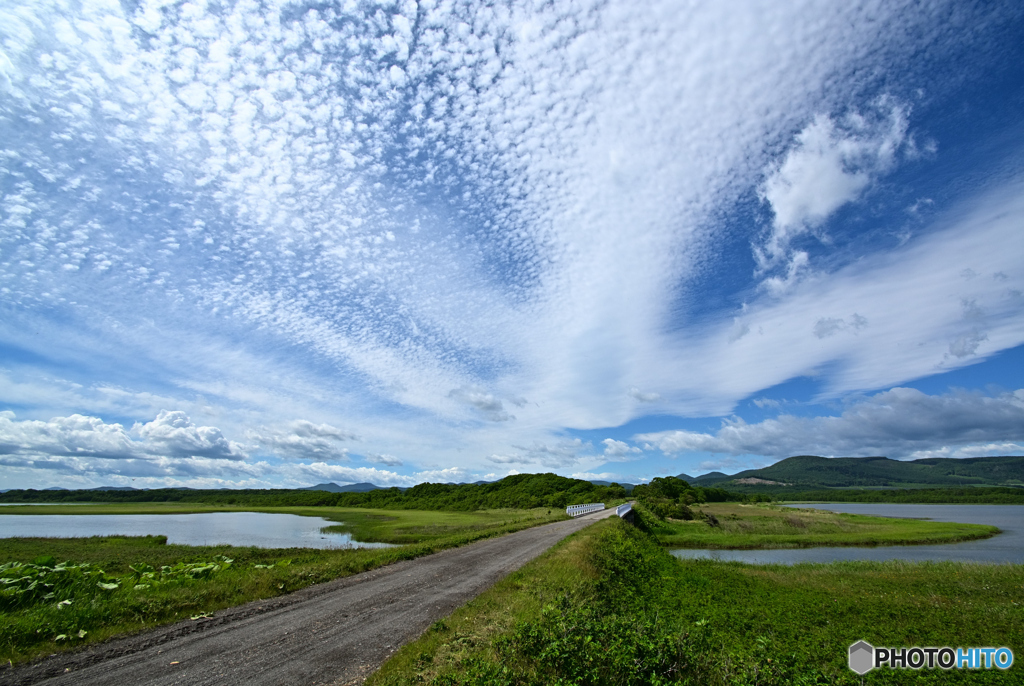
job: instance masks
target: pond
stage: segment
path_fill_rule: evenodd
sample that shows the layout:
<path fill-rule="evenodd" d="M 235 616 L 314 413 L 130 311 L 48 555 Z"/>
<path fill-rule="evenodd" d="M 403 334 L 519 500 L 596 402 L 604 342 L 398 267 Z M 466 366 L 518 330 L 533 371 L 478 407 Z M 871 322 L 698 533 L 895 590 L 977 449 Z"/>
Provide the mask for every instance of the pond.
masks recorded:
<path fill-rule="evenodd" d="M 932 545 L 861 547 L 824 547 L 793 549 L 753 550 L 717 550 L 683 549 L 671 550 L 672 554 L 682 559 L 711 559 L 759 564 L 793 564 L 805 562 L 822 563 L 850 560 L 956 561 L 990 563 L 1024 563 L 1024 505 L 966 505 L 830 503 L 826 504 L 795 504 L 790 506 L 866 515 L 922 519 L 938 521 L 995 525 L 1003 532 L 989 539 L 950 544 Z"/>
<path fill-rule="evenodd" d="M 213 513 L 148 515 L 0 515 L 0 538 L 27 537 L 78 537 L 122 535 L 127 536 L 166 535 L 169 543 L 197 546 L 214 545 L 253 546 L 263 548 L 288 548 L 295 547 L 325 549 L 352 548 L 383 548 L 391 545 L 380 543 L 364 543 L 353 540 L 349 534 L 325 533 L 320 529 L 339 523 L 316 517 L 308 517 L 289 514 L 242 512 L 219 512 Z"/>

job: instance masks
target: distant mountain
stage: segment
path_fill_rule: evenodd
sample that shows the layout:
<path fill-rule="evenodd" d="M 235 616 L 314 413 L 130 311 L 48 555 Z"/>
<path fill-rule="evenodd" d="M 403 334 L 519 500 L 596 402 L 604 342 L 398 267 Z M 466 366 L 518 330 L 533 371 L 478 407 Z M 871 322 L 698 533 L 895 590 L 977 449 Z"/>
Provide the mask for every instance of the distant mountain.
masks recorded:
<path fill-rule="evenodd" d="M 789 487 L 801 488 L 901 487 L 1024 486 L 1024 456 L 979 457 L 975 458 L 927 458 L 911 461 L 892 460 L 885 457 L 846 457 L 832 458 L 805 455 L 787 458 L 765 468 L 743 471 L 730 476 L 716 471 L 691 480 L 691 484 L 741 490 Z"/>
<path fill-rule="evenodd" d="M 301 488 L 296 490 L 319 491 L 325 491 L 337 493 L 362 492 L 367 492 L 383 488 L 367 482 L 351 484 L 340 486 L 332 482 L 327 483 L 323 483 L 308 487 Z"/>
<path fill-rule="evenodd" d="M 132 487 L 124 486 L 101 486 L 93 488 L 83 490 L 98 491 L 131 491 L 140 490 Z M 47 489 L 50 490 L 66 490 L 64 489 Z"/>
<path fill-rule="evenodd" d="M 691 477 L 685 474 L 676 475 L 678 478 L 688 482 L 692 485 L 708 486 L 731 477 L 721 472 L 715 471 L 696 477 Z"/>

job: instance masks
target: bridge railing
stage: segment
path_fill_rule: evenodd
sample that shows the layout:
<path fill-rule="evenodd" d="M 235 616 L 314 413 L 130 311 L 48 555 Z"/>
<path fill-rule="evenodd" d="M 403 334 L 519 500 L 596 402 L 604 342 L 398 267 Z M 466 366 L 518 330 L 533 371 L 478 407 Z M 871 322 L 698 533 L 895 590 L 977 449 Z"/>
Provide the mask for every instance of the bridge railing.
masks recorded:
<path fill-rule="evenodd" d="M 621 518 L 625 518 L 632 513 L 632 503 L 627 502 L 627 503 L 621 505 L 616 508 L 616 514 Z"/>
<path fill-rule="evenodd" d="M 566 508 L 566 512 L 570 517 L 575 517 L 606 509 L 604 503 L 590 503 L 586 504 L 572 505 Z"/>

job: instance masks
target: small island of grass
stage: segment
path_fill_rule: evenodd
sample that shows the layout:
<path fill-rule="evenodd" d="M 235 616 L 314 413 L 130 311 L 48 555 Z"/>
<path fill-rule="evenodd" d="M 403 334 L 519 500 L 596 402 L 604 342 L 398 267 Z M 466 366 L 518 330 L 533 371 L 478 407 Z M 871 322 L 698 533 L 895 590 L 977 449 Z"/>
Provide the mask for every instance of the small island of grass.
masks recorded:
<path fill-rule="evenodd" d="M 647 525 L 663 546 L 676 548 L 713 549 L 758 549 L 801 548 L 823 546 L 869 546 L 942 544 L 989 538 L 1001 530 L 993 526 L 845 514 L 812 509 L 798 509 L 767 504 L 707 503 L 686 508 L 693 518 L 689 520 L 667 518 L 662 521 L 646 513 Z"/>

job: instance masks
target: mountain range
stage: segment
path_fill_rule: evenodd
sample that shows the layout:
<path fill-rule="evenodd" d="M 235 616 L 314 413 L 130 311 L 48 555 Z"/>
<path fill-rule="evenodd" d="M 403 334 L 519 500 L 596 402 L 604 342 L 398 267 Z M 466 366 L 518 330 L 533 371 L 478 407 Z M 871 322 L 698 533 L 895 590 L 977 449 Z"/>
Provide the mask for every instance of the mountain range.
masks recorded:
<path fill-rule="evenodd" d="M 1024 456 L 1012 456 L 961 458 L 926 458 L 910 461 L 891 460 L 885 457 L 847 457 L 829 458 L 807 455 L 787 458 L 767 467 L 742 471 L 732 475 L 714 471 L 694 478 L 682 473 L 678 477 L 696 486 L 711 486 L 733 490 L 758 490 L 788 488 L 902 488 L 988 486 L 1011 486 L 1024 487 Z"/>

